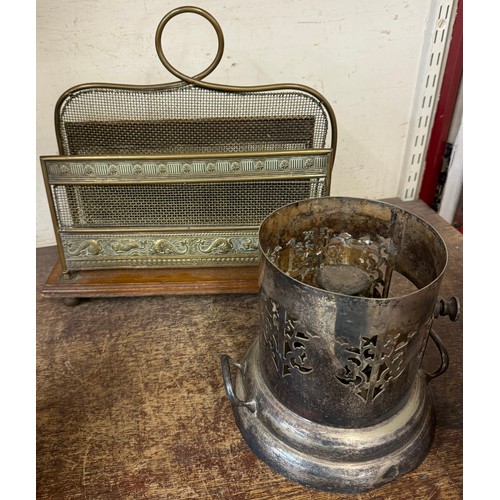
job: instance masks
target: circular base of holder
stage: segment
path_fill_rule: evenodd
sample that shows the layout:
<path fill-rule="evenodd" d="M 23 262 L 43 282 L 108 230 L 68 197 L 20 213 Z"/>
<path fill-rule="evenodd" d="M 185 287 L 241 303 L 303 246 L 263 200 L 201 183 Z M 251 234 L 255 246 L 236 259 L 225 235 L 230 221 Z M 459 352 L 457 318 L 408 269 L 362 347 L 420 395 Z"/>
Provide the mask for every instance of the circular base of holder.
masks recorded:
<path fill-rule="evenodd" d="M 329 291 L 350 295 L 355 295 L 364 291 L 369 288 L 372 281 L 368 273 L 363 270 L 353 266 L 340 264 L 338 265 L 327 265 L 320 268 L 317 273 L 318 285 L 322 288 Z"/>
<path fill-rule="evenodd" d="M 259 369 L 260 365 L 257 358 L 259 337 L 257 338 L 247 353 L 241 369 L 237 371 L 235 382 L 235 393 L 254 403 L 250 405 L 233 404 L 233 410 L 238 428 L 249 446 L 258 457 L 279 473 L 291 480 L 312 488 L 340 493 L 359 493 L 379 487 L 414 469 L 423 461 L 431 445 L 435 427 L 435 417 L 431 394 L 424 374 L 420 371 L 404 405 L 389 418 L 373 426 L 360 428 L 341 428 L 315 423 L 294 413 L 277 400 L 265 382 Z"/>

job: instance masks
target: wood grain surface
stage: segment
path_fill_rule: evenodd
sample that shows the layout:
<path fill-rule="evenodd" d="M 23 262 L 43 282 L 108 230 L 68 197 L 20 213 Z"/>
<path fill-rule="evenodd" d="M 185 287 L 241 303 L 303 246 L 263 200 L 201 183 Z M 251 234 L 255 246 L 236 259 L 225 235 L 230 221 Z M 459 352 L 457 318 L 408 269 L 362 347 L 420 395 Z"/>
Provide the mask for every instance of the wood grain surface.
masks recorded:
<path fill-rule="evenodd" d="M 61 299 L 42 297 L 41 290 L 57 258 L 56 247 L 37 249 L 37 496 L 38 500 L 77 499 L 340 499 L 462 499 L 462 322 L 452 323 L 446 318 L 436 319 L 434 326 L 450 353 L 450 367 L 445 374 L 430 383 L 436 398 L 437 427 L 434 442 L 429 454 L 419 468 L 384 487 L 365 494 L 343 495 L 314 491 L 286 480 L 263 463 L 251 452 L 238 431 L 223 387 L 219 361 L 223 353 L 241 361 L 258 332 L 257 298 L 256 294 L 99 298 L 86 300 L 76 307 L 67 307 Z M 450 259 L 441 290 L 441 297 L 462 296 L 462 235 L 420 202 L 391 201 L 425 218 L 441 233 L 447 244 Z M 431 371 L 438 365 L 437 353 L 430 345 L 424 361 Z"/>
<path fill-rule="evenodd" d="M 57 260 L 42 289 L 44 295 L 50 297 L 86 298 L 105 297 L 128 297 L 168 295 L 189 295 L 227 293 L 258 293 L 258 266 L 224 267 L 212 268 L 128 269 L 87 270 L 74 272 L 74 279 L 66 280 L 62 277 L 62 268 L 60 260 Z"/>

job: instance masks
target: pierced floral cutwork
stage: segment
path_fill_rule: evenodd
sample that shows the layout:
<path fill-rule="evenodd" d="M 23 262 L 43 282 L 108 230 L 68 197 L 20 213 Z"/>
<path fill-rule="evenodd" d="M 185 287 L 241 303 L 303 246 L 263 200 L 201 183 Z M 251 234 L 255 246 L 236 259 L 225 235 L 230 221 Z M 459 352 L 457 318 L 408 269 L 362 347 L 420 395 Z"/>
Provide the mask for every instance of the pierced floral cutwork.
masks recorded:
<path fill-rule="evenodd" d="M 301 327 L 300 320 L 290 316 L 286 310 L 273 300 L 268 298 L 264 298 L 263 310 L 263 333 L 266 344 L 270 350 L 274 365 L 278 373 L 281 377 L 285 377 L 295 372 L 303 374 L 307 374 L 313 371 L 313 367 L 310 364 L 308 354 L 308 342 L 318 335 Z"/>
<path fill-rule="evenodd" d="M 366 402 L 371 402 L 385 390 L 390 382 L 400 376 L 406 368 L 408 356 L 405 356 L 409 344 L 418 334 L 417 329 L 409 332 L 400 332 L 394 335 L 375 335 L 371 337 L 361 337 L 358 346 L 350 346 L 344 347 L 347 357 L 347 362 L 337 377 L 340 382 L 353 388 L 356 395 Z"/>

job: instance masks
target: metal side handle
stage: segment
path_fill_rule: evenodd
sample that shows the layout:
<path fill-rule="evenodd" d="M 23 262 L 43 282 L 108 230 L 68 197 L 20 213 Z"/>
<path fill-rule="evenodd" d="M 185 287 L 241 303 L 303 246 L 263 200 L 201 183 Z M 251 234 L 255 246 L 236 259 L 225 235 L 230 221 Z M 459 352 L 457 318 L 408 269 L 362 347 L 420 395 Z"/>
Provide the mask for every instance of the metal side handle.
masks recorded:
<path fill-rule="evenodd" d="M 233 406 L 243 406 L 250 410 L 254 414 L 256 410 L 255 401 L 251 399 L 244 401 L 239 398 L 235 393 L 234 386 L 231 374 L 231 366 L 233 366 L 239 370 L 243 375 L 244 371 L 244 367 L 242 364 L 235 361 L 229 356 L 225 354 L 221 356 L 221 364 L 223 381 L 227 395 Z"/>
<path fill-rule="evenodd" d="M 440 354 L 441 358 L 441 365 L 437 370 L 430 374 L 426 372 L 427 380 L 429 381 L 445 373 L 448 368 L 449 364 L 449 356 L 447 351 L 440 337 L 435 331 L 431 329 L 429 333 L 429 337 L 433 340 Z"/>

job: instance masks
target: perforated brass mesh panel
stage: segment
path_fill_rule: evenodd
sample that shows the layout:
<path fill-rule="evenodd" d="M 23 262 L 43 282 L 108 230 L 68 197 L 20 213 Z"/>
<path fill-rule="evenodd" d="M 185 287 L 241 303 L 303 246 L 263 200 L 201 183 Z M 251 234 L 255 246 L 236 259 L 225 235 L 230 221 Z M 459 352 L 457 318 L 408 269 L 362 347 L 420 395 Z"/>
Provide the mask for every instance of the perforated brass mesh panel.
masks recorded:
<path fill-rule="evenodd" d="M 272 211 L 286 204 L 306 198 L 322 196 L 324 188 L 324 179 L 301 179 L 295 179 L 219 182 L 196 182 L 168 184 L 119 184 L 55 185 L 51 186 L 56 208 L 59 225 L 62 230 L 94 228 L 150 228 L 257 226 Z"/>
<path fill-rule="evenodd" d="M 328 119 L 320 101 L 310 94 L 299 90 L 266 91 L 258 92 L 224 92 L 187 85 L 178 85 L 162 88 L 141 89 L 96 87 L 77 90 L 68 95 L 58 110 L 61 153 L 66 155 L 171 154 L 301 150 L 325 147 L 328 130 Z"/>

